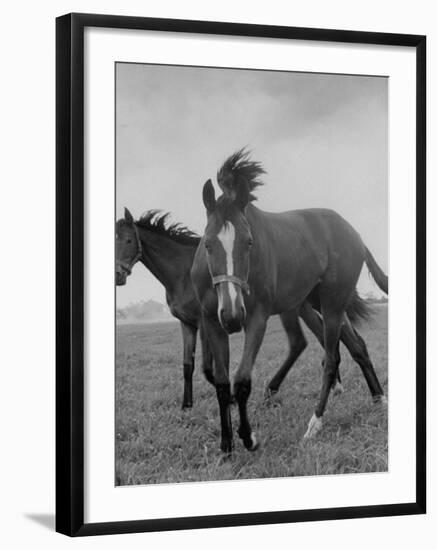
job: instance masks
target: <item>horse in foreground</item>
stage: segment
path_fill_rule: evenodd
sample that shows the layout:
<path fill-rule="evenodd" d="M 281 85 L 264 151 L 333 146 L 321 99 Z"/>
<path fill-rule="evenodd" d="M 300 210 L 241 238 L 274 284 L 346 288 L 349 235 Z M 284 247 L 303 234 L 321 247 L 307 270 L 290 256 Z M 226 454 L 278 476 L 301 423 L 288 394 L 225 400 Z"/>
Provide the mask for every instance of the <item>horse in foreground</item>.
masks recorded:
<path fill-rule="evenodd" d="M 166 299 L 172 314 L 180 321 L 183 341 L 183 367 L 184 387 L 182 409 L 193 407 L 193 381 L 194 363 L 197 335 L 199 330 L 202 353 L 202 369 L 208 381 L 214 385 L 213 364 L 211 351 L 201 326 L 201 311 L 191 282 L 190 271 L 201 238 L 181 224 L 167 224 L 168 214 L 163 214 L 156 210 L 150 210 L 136 222 L 129 210 L 125 209 L 124 217 L 116 221 L 116 284 L 120 286 L 124 285 L 135 264 L 140 261 L 166 288 Z M 267 398 L 278 391 L 281 383 L 307 344 L 298 317 L 292 319 L 283 315 L 281 319 L 289 344 L 289 354 L 277 372 L 270 381 L 266 390 Z M 367 317 L 369 312 L 365 304 L 355 292 L 347 310 L 348 325 L 342 333 L 342 340 L 352 355 L 358 362 L 363 360 L 358 342 L 359 337 L 349 320 L 356 321 Z M 300 317 L 315 335 L 323 347 L 323 326 L 321 318 L 317 311 L 320 307 L 320 301 L 315 290 L 303 304 L 299 312 Z M 338 373 L 337 392 L 342 390 L 340 377 Z"/>
<path fill-rule="evenodd" d="M 247 411 L 247 403 L 251 390 L 252 369 L 264 336 L 268 317 L 278 313 L 284 326 L 295 327 L 298 323 L 299 312 L 308 297 L 316 292 L 323 321 L 324 369 L 319 399 L 305 435 L 310 438 L 320 430 L 329 395 L 337 376 L 339 360 L 339 338 L 352 338 L 355 356 L 375 401 L 383 399 L 384 394 L 371 362 L 364 342 L 351 326 L 346 312 L 356 292 L 356 285 L 364 262 L 381 290 L 388 293 L 388 280 L 352 226 L 334 211 L 323 209 L 298 210 L 279 213 L 268 213 L 257 208 L 251 203 L 255 198 L 252 193 L 261 183 L 259 178 L 264 171 L 260 163 L 251 161 L 246 151 L 240 150 L 226 160 L 216 176 L 223 193 L 217 200 L 212 182 L 208 179 L 203 189 L 203 200 L 207 214 L 207 223 L 204 235 L 195 256 L 191 273 L 194 289 L 201 305 L 202 322 L 214 359 L 214 376 L 221 420 L 221 448 L 226 454 L 232 451 L 233 439 L 230 409 L 231 393 L 229 377 L 229 334 L 239 331 L 244 327 L 245 335 L 243 354 L 234 379 L 234 394 L 239 408 L 240 422 L 238 433 L 247 449 L 255 450 L 257 446 L 256 436 L 251 428 Z"/>

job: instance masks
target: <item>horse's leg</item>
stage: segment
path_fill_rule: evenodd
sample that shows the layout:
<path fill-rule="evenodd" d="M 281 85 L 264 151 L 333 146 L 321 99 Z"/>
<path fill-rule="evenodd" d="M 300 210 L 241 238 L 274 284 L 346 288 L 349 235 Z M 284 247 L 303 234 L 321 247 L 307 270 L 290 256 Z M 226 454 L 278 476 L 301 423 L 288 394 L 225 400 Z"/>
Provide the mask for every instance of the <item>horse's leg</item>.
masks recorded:
<path fill-rule="evenodd" d="M 194 367 L 194 363 L 196 343 L 197 328 L 191 325 L 181 322 L 182 333 L 183 337 L 183 361 L 184 383 L 184 391 L 182 409 L 191 408 L 193 404 L 193 393 L 192 382 Z"/>
<path fill-rule="evenodd" d="M 345 314 L 345 321 L 342 327 L 341 335 L 341 339 L 349 351 L 353 359 L 359 364 L 373 398 L 374 402 L 386 402 L 383 390 L 379 382 L 368 353 L 367 347 L 364 340 L 351 324 L 349 318 Z"/>
<path fill-rule="evenodd" d="M 234 379 L 234 395 L 238 405 L 240 417 L 240 424 L 238 433 L 244 444 L 247 449 L 252 451 L 256 449 L 258 445 L 255 434 L 252 432 L 247 413 L 247 403 L 251 390 L 251 375 L 254 363 L 265 333 L 267 318 L 260 312 L 256 312 L 247 319 L 245 331 L 245 337 L 244 348 L 242 358 Z"/>
<path fill-rule="evenodd" d="M 289 343 L 289 352 L 287 358 L 273 377 L 266 388 L 265 397 L 268 398 L 277 393 L 282 382 L 289 371 L 301 353 L 303 352 L 307 345 L 306 339 L 302 331 L 296 311 L 290 311 L 280 315 L 281 322 L 286 332 Z"/>
<path fill-rule="evenodd" d="M 220 412 L 221 426 L 221 450 L 225 453 L 231 453 L 233 446 L 232 426 L 230 409 L 231 395 L 229 376 L 229 339 L 227 334 L 222 328 L 217 320 L 209 318 L 205 316 L 202 321 L 206 336 L 208 340 L 213 357 L 214 369 L 214 379 Z"/>
<path fill-rule="evenodd" d="M 209 343 L 202 324 L 200 326 L 200 337 L 202 353 L 202 369 L 205 377 L 215 388 L 215 383 L 213 369 L 213 359 Z"/>
<path fill-rule="evenodd" d="M 323 349 L 324 348 L 323 321 L 319 313 L 311 307 L 310 303 L 306 302 L 302 305 L 299 315 L 316 337 Z M 337 345 L 336 356 L 337 365 L 336 378 L 333 385 L 333 390 L 334 394 L 342 393 L 344 391 L 341 380 L 339 368 L 339 364 L 341 359 L 339 349 L 339 345 Z M 324 369 L 324 359 L 321 363 Z"/>
<path fill-rule="evenodd" d="M 322 417 L 326 407 L 330 391 L 336 378 L 338 365 L 337 360 L 338 344 L 346 307 L 355 286 L 355 280 L 353 286 L 345 284 L 327 285 L 320 289 L 321 308 L 324 326 L 324 332 L 325 354 L 322 387 L 320 393 L 319 400 L 304 437 L 309 438 L 316 434 L 322 428 Z"/>

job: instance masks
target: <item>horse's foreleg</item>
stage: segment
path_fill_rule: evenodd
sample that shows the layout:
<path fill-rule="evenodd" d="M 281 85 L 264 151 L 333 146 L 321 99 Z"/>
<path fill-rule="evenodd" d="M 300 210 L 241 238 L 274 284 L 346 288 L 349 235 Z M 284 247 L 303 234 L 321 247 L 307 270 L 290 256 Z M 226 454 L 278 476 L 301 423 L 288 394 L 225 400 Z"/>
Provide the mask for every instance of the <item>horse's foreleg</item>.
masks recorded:
<path fill-rule="evenodd" d="M 240 417 L 240 424 L 238 433 L 244 444 L 247 449 L 253 451 L 258 447 L 258 443 L 250 425 L 247 412 L 247 403 L 251 390 L 251 376 L 254 363 L 265 333 L 266 327 L 266 317 L 260 313 L 252 315 L 248 320 L 245 331 L 245 340 L 243 354 L 240 364 L 235 376 L 234 383 L 234 395 L 238 405 Z"/>
<path fill-rule="evenodd" d="M 214 368 L 214 380 L 220 413 L 221 425 L 221 450 L 228 454 L 232 452 L 233 446 L 233 439 L 231 417 L 230 407 L 231 397 L 231 393 L 229 377 L 229 339 L 227 334 L 222 328 L 217 320 L 204 316 L 202 322 L 206 337 L 208 341 L 213 358 Z"/>
<path fill-rule="evenodd" d="M 213 369 L 213 358 L 210 347 L 205 330 L 201 323 L 200 328 L 200 337 L 202 353 L 202 369 L 205 377 L 215 388 L 215 383 Z"/>
<path fill-rule="evenodd" d="M 280 386 L 285 377 L 294 364 L 297 359 L 307 346 L 307 342 L 300 325 L 299 320 L 295 311 L 282 313 L 280 316 L 281 321 L 286 332 L 289 343 L 289 354 L 284 362 L 268 384 L 265 397 L 268 398 L 272 395 L 278 392 Z"/>
<path fill-rule="evenodd" d="M 181 322 L 182 333 L 183 337 L 183 361 L 184 383 L 184 392 L 182 405 L 182 409 L 191 408 L 193 404 L 193 391 L 192 382 L 194 367 L 194 363 L 196 343 L 197 328 L 191 325 Z"/>

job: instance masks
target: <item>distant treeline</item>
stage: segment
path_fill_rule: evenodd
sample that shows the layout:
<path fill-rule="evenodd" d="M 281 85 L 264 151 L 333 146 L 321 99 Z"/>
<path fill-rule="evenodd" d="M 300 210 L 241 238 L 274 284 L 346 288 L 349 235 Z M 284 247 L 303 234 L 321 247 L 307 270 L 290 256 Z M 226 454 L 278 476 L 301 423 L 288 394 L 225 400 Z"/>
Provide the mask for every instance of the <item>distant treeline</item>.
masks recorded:
<path fill-rule="evenodd" d="M 116 320 L 122 322 L 150 322 L 165 321 L 174 319 L 167 306 L 159 302 L 151 300 L 128 304 L 129 305 L 122 308 L 117 308 L 116 313 Z M 388 302 L 387 296 L 381 296 L 379 297 L 372 294 L 367 294 L 364 298 L 367 303 L 372 304 L 384 304 Z"/>
<path fill-rule="evenodd" d="M 365 301 L 370 304 L 383 304 L 388 303 L 388 299 L 387 296 L 382 296 L 378 297 L 372 294 L 367 294 L 364 298 Z"/>
<path fill-rule="evenodd" d="M 141 301 L 137 303 L 132 303 L 123 308 L 117 308 L 116 313 L 116 317 L 117 321 L 134 322 L 152 322 L 170 320 L 173 318 L 167 306 L 154 300 L 149 300 L 147 301 Z"/>

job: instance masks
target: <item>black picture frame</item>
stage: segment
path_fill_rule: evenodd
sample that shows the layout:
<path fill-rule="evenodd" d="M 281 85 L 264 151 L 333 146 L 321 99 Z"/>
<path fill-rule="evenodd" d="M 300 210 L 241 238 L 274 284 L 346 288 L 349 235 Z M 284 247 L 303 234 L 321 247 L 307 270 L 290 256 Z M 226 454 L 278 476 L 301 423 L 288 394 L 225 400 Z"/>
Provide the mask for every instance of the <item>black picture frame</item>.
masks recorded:
<path fill-rule="evenodd" d="M 56 250 L 56 342 L 56 531 L 71 536 L 77 536 L 264 524 L 417 514 L 424 514 L 426 510 L 426 306 L 426 45 L 426 36 L 260 25 L 88 14 L 68 14 L 56 19 L 56 189 L 57 227 Z M 416 323 L 417 328 L 416 341 L 416 500 L 412 502 L 394 504 L 288 511 L 281 511 L 99 523 L 84 523 L 84 40 L 84 27 L 97 27 L 256 37 L 399 46 L 414 48 L 416 52 L 416 187 L 417 206 Z"/>

